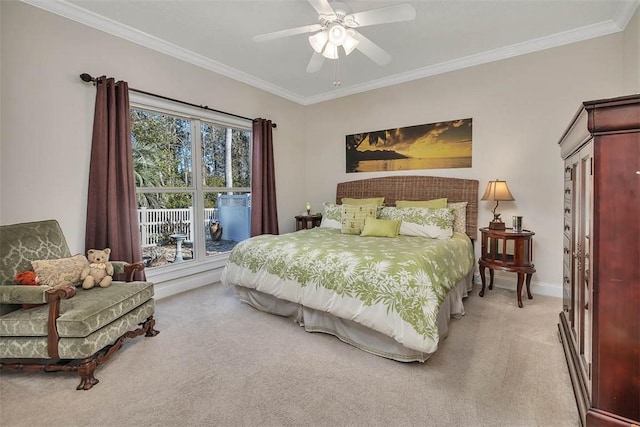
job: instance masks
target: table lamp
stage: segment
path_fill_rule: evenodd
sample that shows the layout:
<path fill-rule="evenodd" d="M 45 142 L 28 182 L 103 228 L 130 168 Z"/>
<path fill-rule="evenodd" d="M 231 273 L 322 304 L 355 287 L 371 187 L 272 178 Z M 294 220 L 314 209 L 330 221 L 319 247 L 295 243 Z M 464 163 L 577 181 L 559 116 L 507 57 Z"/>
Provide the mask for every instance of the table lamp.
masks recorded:
<path fill-rule="evenodd" d="M 497 201 L 493 211 L 494 218 L 489 225 L 490 230 L 491 229 L 505 230 L 505 225 L 500 218 L 500 213 L 495 213 L 500 201 L 511 201 L 515 200 L 508 188 L 506 181 L 497 180 L 489 182 L 484 194 L 480 200 L 493 201 Z"/>

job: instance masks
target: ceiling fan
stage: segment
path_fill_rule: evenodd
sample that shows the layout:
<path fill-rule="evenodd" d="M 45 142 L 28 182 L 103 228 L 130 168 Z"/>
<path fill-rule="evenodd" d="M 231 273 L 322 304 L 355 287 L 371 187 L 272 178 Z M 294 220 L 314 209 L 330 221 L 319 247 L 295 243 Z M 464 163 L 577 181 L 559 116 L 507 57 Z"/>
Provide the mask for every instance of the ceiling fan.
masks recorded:
<path fill-rule="evenodd" d="M 379 65 L 387 65 L 391 60 L 391 55 L 356 30 L 356 28 L 387 23 L 414 20 L 416 15 L 415 8 L 410 4 L 406 3 L 373 9 L 352 14 L 347 4 L 335 1 L 331 3 L 327 0 L 307 0 L 318 13 L 318 23 L 259 35 L 253 37 L 254 42 L 261 42 L 301 34 L 313 33 L 307 38 L 314 51 L 305 71 L 312 73 L 319 71 L 325 59 L 339 59 L 340 46 L 347 56 L 356 49 Z"/>

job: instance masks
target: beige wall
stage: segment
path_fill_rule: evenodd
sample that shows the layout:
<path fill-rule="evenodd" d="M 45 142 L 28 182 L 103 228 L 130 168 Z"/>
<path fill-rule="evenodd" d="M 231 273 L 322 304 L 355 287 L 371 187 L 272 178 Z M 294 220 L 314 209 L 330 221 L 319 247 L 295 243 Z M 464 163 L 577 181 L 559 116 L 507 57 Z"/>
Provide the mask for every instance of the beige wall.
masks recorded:
<path fill-rule="evenodd" d="M 623 76 L 625 87 L 625 92 L 631 94 L 636 93 L 640 93 L 640 7 L 637 7 L 635 13 L 625 28 L 624 37 Z"/>
<path fill-rule="evenodd" d="M 345 173 L 345 134 L 473 117 L 473 167 L 464 169 L 419 170 L 396 173 L 461 177 L 479 180 L 482 193 L 488 180 L 506 179 L 516 201 L 500 203 L 499 211 L 508 226 L 512 215 L 523 215 L 524 227 L 535 231 L 534 258 L 537 272 L 533 277 L 534 291 L 561 296 L 562 277 L 563 166 L 557 142 L 582 101 L 622 95 L 622 33 L 466 69 L 306 107 L 306 193 L 314 205 L 335 199 L 335 184 L 341 181 L 386 175 L 382 173 Z M 488 224 L 492 216 L 493 202 L 480 202 L 479 224 Z M 515 286 L 515 275 L 507 275 L 504 284 Z M 479 243 L 475 249 L 479 257 Z"/>
<path fill-rule="evenodd" d="M 489 179 L 506 179 L 517 201 L 501 204 L 499 210 L 507 221 L 516 214 L 524 216 L 524 226 L 536 231 L 534 291 L 560 295 L 562 239 L 562 166 L 557 141 L 582 100 L 622 95 L 638 84 L 638 11 L 625 34 L 616 34 L 331 101 L 304 107 L 246 85 L 19 2 L 0 2 L 2 65 L 1 85 L 0 224 L 52 218 L 59 219 L 73 252 L 83 251 L 88 166 L 95 89 L 79 80 L 78 75 L 83 72 L 126 80 L 132 87 L 251 117 L 269 117 L 279 124 L 274 133 L 280 227 L 283 232 L 294 230 L 293 216 L 299 213 L 308 199 L 317 210 L 324 201 L 333 200 L 336 182 L 383 174 L 345 174 L 344 136 L 350 133 L 473 117 L 473 168 L 463 169 L 409 171 L 403 174 L 451 176 L 478 179 L 482 190 Z M 492 203 L 480 202 L 480 225 L 490 222 Z M 512 287 L 516 278 L 507 276 L 503 282 Z"/>
<path fill-rule="evenodd" d="M 1 176 L 2 186 L 0 222 L 4 224 L 49 218 L 58 218 L 68 239 L 72 252 L 83 252 L 88 173 L 95 95 L 95 88 L 79 79 L 79 74 L 86 72 L 95 76 L 106 75 L 127 81 L 131 87 L 249 117 L 267 117 L 279 124 L 274 133 L 280 227 L 286 231 L 293 231 L 292 216 L 299 212 L 299 202 L 304 190 L 302 176 L 304 172 L 300 160 L 303 156 L 303 107 L 287 100 L 88 27 L 20 2 L 1 2 L 2 15 L 2 158 Z"/>

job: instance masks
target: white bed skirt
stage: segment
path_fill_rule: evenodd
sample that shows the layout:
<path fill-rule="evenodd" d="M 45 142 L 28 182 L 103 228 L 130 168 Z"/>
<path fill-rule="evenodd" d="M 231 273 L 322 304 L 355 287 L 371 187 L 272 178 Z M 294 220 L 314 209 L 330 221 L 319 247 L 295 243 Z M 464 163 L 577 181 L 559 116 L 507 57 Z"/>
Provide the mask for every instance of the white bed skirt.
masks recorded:
<path fill-rule="evenodd" d="M 425 353 L 410 349 L 397 342 L 392 338 L 370 329 L 350 320 L 336 317 L 330 314 L 305 307 L 299 304 L 279 299 L 273 296 L 252 289 L 235 286 L 235 292 L 240 300 L 262 311 L 290 318 L 309 332 L 321 332 L 333 335 L 345 342 L 365 351 L 387 358 L 403 362 L 425 361 L 434 353 Z M 459 282 L 449 293 L 441 305 L 437 318 L 439 341 L 443 340 L 447 335 L 450 318 L 460 318 L 465 314 L 463 300 L 472 289 L 473 269 L 469 275 Z"/>

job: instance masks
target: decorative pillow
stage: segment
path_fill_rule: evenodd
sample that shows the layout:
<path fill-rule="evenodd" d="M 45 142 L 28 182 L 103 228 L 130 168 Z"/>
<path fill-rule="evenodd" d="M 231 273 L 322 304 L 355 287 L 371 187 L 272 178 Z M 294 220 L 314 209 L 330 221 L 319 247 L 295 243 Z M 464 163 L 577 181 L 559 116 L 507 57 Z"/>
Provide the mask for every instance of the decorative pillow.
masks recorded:
<path fill-rule="evenodd" d="M 343 234 L 354 234 L 359 235 L 361 232 L 366 218 L 376 218 L 377 204 L 356 205 L 342 204 L 342 225 L 341 230 Z"/>
<path fill-rule="evenodd" d="M 82 253 L 68 258 L 32 261 L 31 265 L 37 277 L 37 282 L 41 285 L 46 285 L 52 287 L 57 287 L 67 285 L 75 286 L 79 284 L 82 271 L 89 264 L 87 259 Z"/>
<path fill-rule="evenodd" d="M 36 276 L 35 272 L 31 271 L 22 271 L 17 273 L 14 277 L 14 281 L 18 284 L 28 286 L 36 286 L 40 285 L 36 282 Z M 39 304 L 23 303 L 22 306 L 24 309 L 28 309 L 32 308 L 37 307 L 44 304 Z"/>
<path fill-rule="evenodd" d="M 455 232 L 466 233 L 466 209 L 468 202 L 455 202 L 451 203 L 447 203 L 447 207 L 454 208 L 454 216 L 453 231 Z"/>
<path fill-rule="evenodd" d="M 454 209 L 450 208 L 396 208 L 386 207 L 381 209 L 380 219 L 394 219 L 402 221 L 400 228 L 399 234 L 413 236 L 426 237 L 440 239 L 446 239 L 451 237 L 453 233 Z"/>
<path fill-rule="evenodd" d="M 341 222 L 342 218 L 342 206 L 332 203 L 326 202 L 322 205 L 324 206 L 324 211 L 321 222 L 320 227 L 339 229 L 343 228 Z"/>
<path fill-rule="evenodd" d="M 378 197 L 374 198 L 365 198 L 361 199 L 351 198 L 342 198 L 341 202 L 342 202 L 343 206 L 344 204 L 353 205 L 358 205 L 375 204 L 378 206 L 382 206 L 384 203 L 384 197 Z"/>
<path fill-rule="evenodd" d="M 447 208 L 447 198 L 441 198 L 439 199 L 435 199 L 424 201 L 408 201 L 406 200 L 396 201 L 396 207 L 414 207 L 437 208 Z"/>
<path fill-rule="evenodd" d="M 401 223 L 401 220 L 387 220 L 372 218 L 366 218 L 360 237 L 389 237 L 394 238 L 398 236 Z"/>

